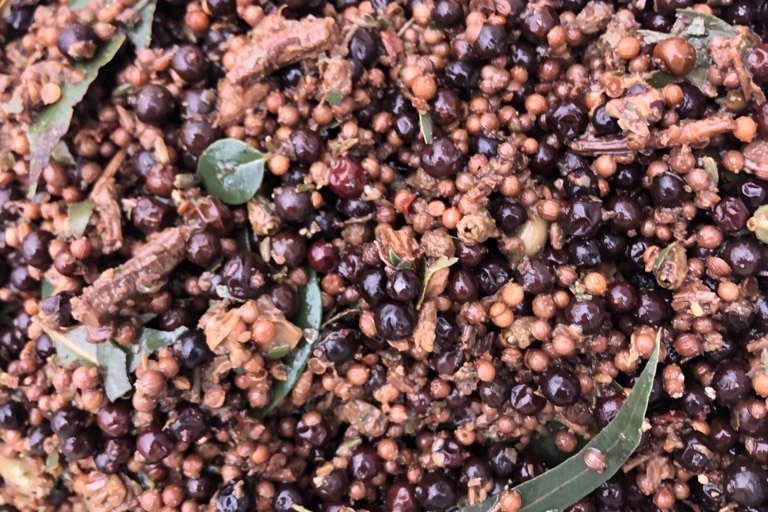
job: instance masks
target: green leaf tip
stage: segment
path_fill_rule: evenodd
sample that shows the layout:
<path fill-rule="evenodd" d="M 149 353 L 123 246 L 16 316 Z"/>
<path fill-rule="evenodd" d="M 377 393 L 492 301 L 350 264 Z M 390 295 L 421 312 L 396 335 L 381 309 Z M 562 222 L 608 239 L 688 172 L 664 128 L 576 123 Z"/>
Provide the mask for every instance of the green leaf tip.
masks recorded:
<path fill-rule="evenodd" d="M 558 466 L 512 489 L 522 497 L 522 506 L 518 512 L 547 512 L 555 510 L 562 510 L 587 495 L 618 472 L 640 443 L 649 399 L 658 364 L 660 335 L 657 335 L 655 349 L 626 401 L 615 418 L 577 453 Z M 455 512 L 490 512 L 498 510 L 500 497 L 496 495 L 480 503 L 459 509 Z M 585 462 L 585 454 L 598 452 L 604 458 L 605 464 L 601 471 L 589 468 Z"/>

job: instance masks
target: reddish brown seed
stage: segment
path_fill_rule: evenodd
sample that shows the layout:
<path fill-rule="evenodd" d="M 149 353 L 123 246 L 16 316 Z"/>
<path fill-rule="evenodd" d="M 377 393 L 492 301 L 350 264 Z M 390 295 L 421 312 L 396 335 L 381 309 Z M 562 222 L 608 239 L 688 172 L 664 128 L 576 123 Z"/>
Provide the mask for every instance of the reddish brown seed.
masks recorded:
<path fill-rule="evenodd" d="M 694 68 L 696 64 L 696 52 L 692 45 L 684 39 L 679 37 L 673 37 L 660 42 L 654 49 L 653 56 L 660 68 L 671 75 L 677 77 L 683 77 L 689 74 Z"/>

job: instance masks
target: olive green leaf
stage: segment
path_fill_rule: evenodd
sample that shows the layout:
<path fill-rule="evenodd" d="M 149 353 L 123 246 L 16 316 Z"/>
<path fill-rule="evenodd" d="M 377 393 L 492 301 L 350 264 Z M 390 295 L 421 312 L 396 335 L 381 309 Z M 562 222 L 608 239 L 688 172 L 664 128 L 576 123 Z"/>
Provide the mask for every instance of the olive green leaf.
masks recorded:
<path fill-rule="evenodd" d="M 254 196 L 262 183 L 267 155 L 240 140 L 228 138 L 217 141 L 204 150 L 198 161 L 197 172 L 208 192 L 230 205 L 237 205 L 245 203 Z"/>
<path fill-rule="evenodd" d="M 48 164 L 53 150 L 68 131 L 75 107 L 84 97 L 90 85 L 96 78 L 100 69 L 112 60 L 126 39 L 126 35 L 118 31 L 109 42 L 103 45 L 92 59 L 74 65 L 74 69 L 84 74 L 83 79 L 76 83 L 68 81 L 61 84 L 61 98 L 55 103 L 44 109 L 29 128 L 28 134 L 31 150 L 31 159 L 29 176 L 30 190 L 30 196 L 34 195 L 37 183 L 45 166 Z"/>
<path fill-rule="evenodd" d="M 545 512 L 555 510 L 562 510 L 587 495 L 618 472 L 640 443 L 649 399 L 658 363 L 660 336 L 657 335 L 655 349 L 629 396 L 615 418 L 576 454 L 561 464 L 537 477 L 519 485 L 512 490 L 520 494 L 523 502 L 519 512 Z M 498 510 L 499 495 L 472 506 L 461 508 L 457 512 L 489 512 Z M 605 470 L 599 472 L 585 466 L 584 456 L 588 451 L 596 451 L 604 457 L 606 464 Z"/>
<path fill-rule="evenodd" d="M 444 268 L 448 268 L 457 262 L 459 258 L 453 257 L 440 256 L 440 257 L 427 267 L 426 268 L 423 275 L 421 290 L 417 302 L 417 309 L 420 307 L 424 299 L 428 284 L 430 280 L 436 272 Z"/>
<path fill-rule="evenodd" d="M 419 119 L 420 131 L 422 136 L 424 140 L 427 144 L 431 143 L 433 139 L 433 134 L 431 116 L 427 113 L 419 113 Z"/>
<path fill-rule="evenodd" d="M 137 50 L 147 48 L 150 44 L 152 32 L 152 25 L 157 5 L 157 0 L 145 0 L 138 3 L 134 8 L 138 14 L 138 19 L 135 24 L 129 27 L 127 35 Z"/>
<path fill-rule="evenodd" d="M 127 360 L 127 354 L 120 346 L 111 341 L 108 341 L 97 345 L 98 361 L 99 370 L 103 377 L 103 383 L 105 392 L 109 401 L 114 401 L 128 394 L 133 389 L 126 370 Z"/>
<path fill-rule="evenodd" d="M 69 226 L 68 233 L 71 236 L 76 237 L 80 237 L 84 234 L 95 205 L 94 201 L 88 200 L 69 204 L 67 209 Z"/>
<path fill-rule="evenodd" d="M 308 281 L 306 285 L 300 289 L 298 294 L 299 310 L 292 321 L 304 330 L 304 337 L 290 354 L 284 357 L 286 368 L 286 380 L 277 382 L 271 389 L 271 399 L 266 406 L 256 411 L 256 416 L 261 419 L 281 402 L 290 392 L 296 384 L 304 371 L 314 348 L 313 344 L 317 340 L 322 319 L 322 297 L 316 273 L 310 269 Z"/>

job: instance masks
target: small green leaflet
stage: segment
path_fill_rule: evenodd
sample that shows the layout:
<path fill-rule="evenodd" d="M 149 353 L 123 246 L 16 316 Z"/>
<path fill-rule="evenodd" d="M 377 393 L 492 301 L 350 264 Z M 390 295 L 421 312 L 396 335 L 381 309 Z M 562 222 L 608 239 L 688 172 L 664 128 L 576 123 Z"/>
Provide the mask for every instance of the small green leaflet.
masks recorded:
<path fill-rule="evenodd" d="M 420 307 L 424 299 L 428 284 L 433 275 L 438 271 L 444 268 L 450 267 L 458 261 L 458 258 L 454 257 L 449 258 L 445 256 L 441 256 L 425 269 L 423 276 L 421 289 L 417 303 L 417 309 Z"/>
<path fill-rule="evenodd" d="M 615 418 L 576 454 L 558 466 L 530 480 L 519 485 L 512 490 L 520 494 L 523 502 L 519 512 L 544 512 L 564 509 L 588 494 L 613 476 L 628 459 L 640 443 L 647 406 L 658 364 L 660 335 L 657 335 L 655 349 L 629 396 Z M 596 450 L 604 456 L 607 463 L 606 469 L 602 472 L 591 470 L 584 464 L 583 457 L 587 450 Z M 489 512 L 498 510 L 499 495 L 472 506 L 461 508 L 456 512 Z"/>
<path fill-rule="evenodd" d="M 430 115 L 427 113 L 419 113 L 419 119 L 420 131 L 424 140 L 427 144 L 431 143 L 433 139 L 432 123 Z"/>
<path fill-rule="evenodd" d="M 262 183 L 267 155 L 239 140 L 230 138 L 217 141 L 210 145 L 200 156 L 197 166 L 197 173 L 208 192 L 230 205 L 239 205 L 245 203 L 254 196 Z"/>
<path fill-rule="evenodd" d="M 335 106 L 341 106 L 343 98 L 341 94 L 337 91 L 333 90 L 329 90 L 326 94 L 326 100 L 330 105 Z"/>
<path fill-rule="evenodd" d="M 67 212 L 69 225 L 68 234 L 74 237 L 80 237 L 84 234 L 95 205 L 94 201 L 88 200 L 69 204 Z"/>
<path fill-rule="evenodd" d="M 96 79 L 99 69 L 112 60 L 126 39 L 126 35 L 119 31 L 109 42 L 103 45 L 92 59 L 74 65 L 75 69 L 84 73 L 84 79 L 77 83 L 64 82 L 61 87 L 61 98 L 55 103 L 44 109 L 29 128 L 28 133 L 31 150 L 31 160 L 29 176 L 30 190 L 30 196 L 34 195 L 37 183 L 42 173 L 43 169 L 48 163 L 53 150 L 68 131 L 75 107 L 84 97 L 91 83 Z"/>
<path fill-rule="evenodd" d="M 44 299 L 49 297 L 53 294 L 54 286 L 52 282 L 44 278 L 41 283 L 41 298 Z"/>
<path fill-rule="evenodd" d="M 125 351 L 112 340 L 97 345 L 98 361 L 99 370 L 103 375 L 103 382 L 105 393 L 110 401 L 114 401 L 126 395 L 133 389 L 126 370 L 127 364 L 127 355 Z"/>
<path fill-rule="evenodd" d="M 292 352 L 284 358 L 286 369 L 286 380 L 278 382 L 272 386 L 270 402 L 263 408 L 256 411 L 256 416 L 262 419 L 288 395 L 300 378 L 314 349 L 313 345 L 317 338 L 322 319 L 322 298 L 317 276 L 314 270 L 310 270 L 307 285 L 300 289 L 298 294 L 299 310 L 292 322 L 304 329 L 304 337 Z"/>

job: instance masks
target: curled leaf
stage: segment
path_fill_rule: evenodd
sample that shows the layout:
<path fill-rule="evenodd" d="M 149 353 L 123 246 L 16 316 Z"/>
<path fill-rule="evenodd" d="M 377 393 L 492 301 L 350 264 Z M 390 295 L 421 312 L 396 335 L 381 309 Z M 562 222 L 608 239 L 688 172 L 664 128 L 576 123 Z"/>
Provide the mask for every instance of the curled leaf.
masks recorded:
<path fill-rule="evenodd" d="M 36 186 L 44 168 L 49 162 L 52 152 L 67 132 L 74 112 L 74 108 L 84 97 L 90 85 L 96 78 L 100 69 L 112 60 L 126 39 L 125 33 L 117 32 L 109 42 L 103 45 L 92 59 L 74 65 L 75 70 L 84 74 L 83 79 L 77 83 L 65 82 L 61 85 L 61 98 L 55 103 L 47 107 L 35 120 L 28 130 L 28 136 L 31 147 L 29 181 L 31 189 L 30 195 L 34 194 Z"/>
<path fill-rule="evenodd" d="M 512 489 L 522 497 L 522 506 L 518 512 L 546 512 L 564 509 L 591 492 L 618 472 L 640 443 L 646 413 L 658 362 L 660 334 L 656 338 L 655 349 L 629 396 L 615 418 L 611 422 L 577 453 L 558 466 Z M 461 508 L 456 512 L 489 512 L 498 510 L 499 496 L 497 495 L 470 507 Z M 605 467 L 599 472 L 585 465 L 584 457 L 587 452 L 596 450 L 605 458 Z"/>
<path fill-rule="evenodd" d="M 267 156 L 246 143 L 236 139 L 222 139 L 211 144 L 200 156 L 197 166 L 197 173 L 209 193 L 228 204 L 235 205 L 243 204 L 253 197 L 258 190 L 263 179 L 265 163 Z"/>
<path fill-rule="evenodd" d="M 298 296 L 299 306 L 299 311 L 293 319 L 294 323 L 304 329 L 304 336 L 294 350 L 284 358 L 286 369 L 286 379 L 275 383 L 272 388 L 270 401 L 266 406 L 256 411 L 256 417 L 262 418 L 279 404 L 290 392 L 296 384 L 304 371 L 314 348 L 314 343 L 317 339 L 318 333 L 322 320 L 322 298 L 317 276 L 313 270 L 309 270 L 309 275 L 307 284 L 299 290 Z"/>

